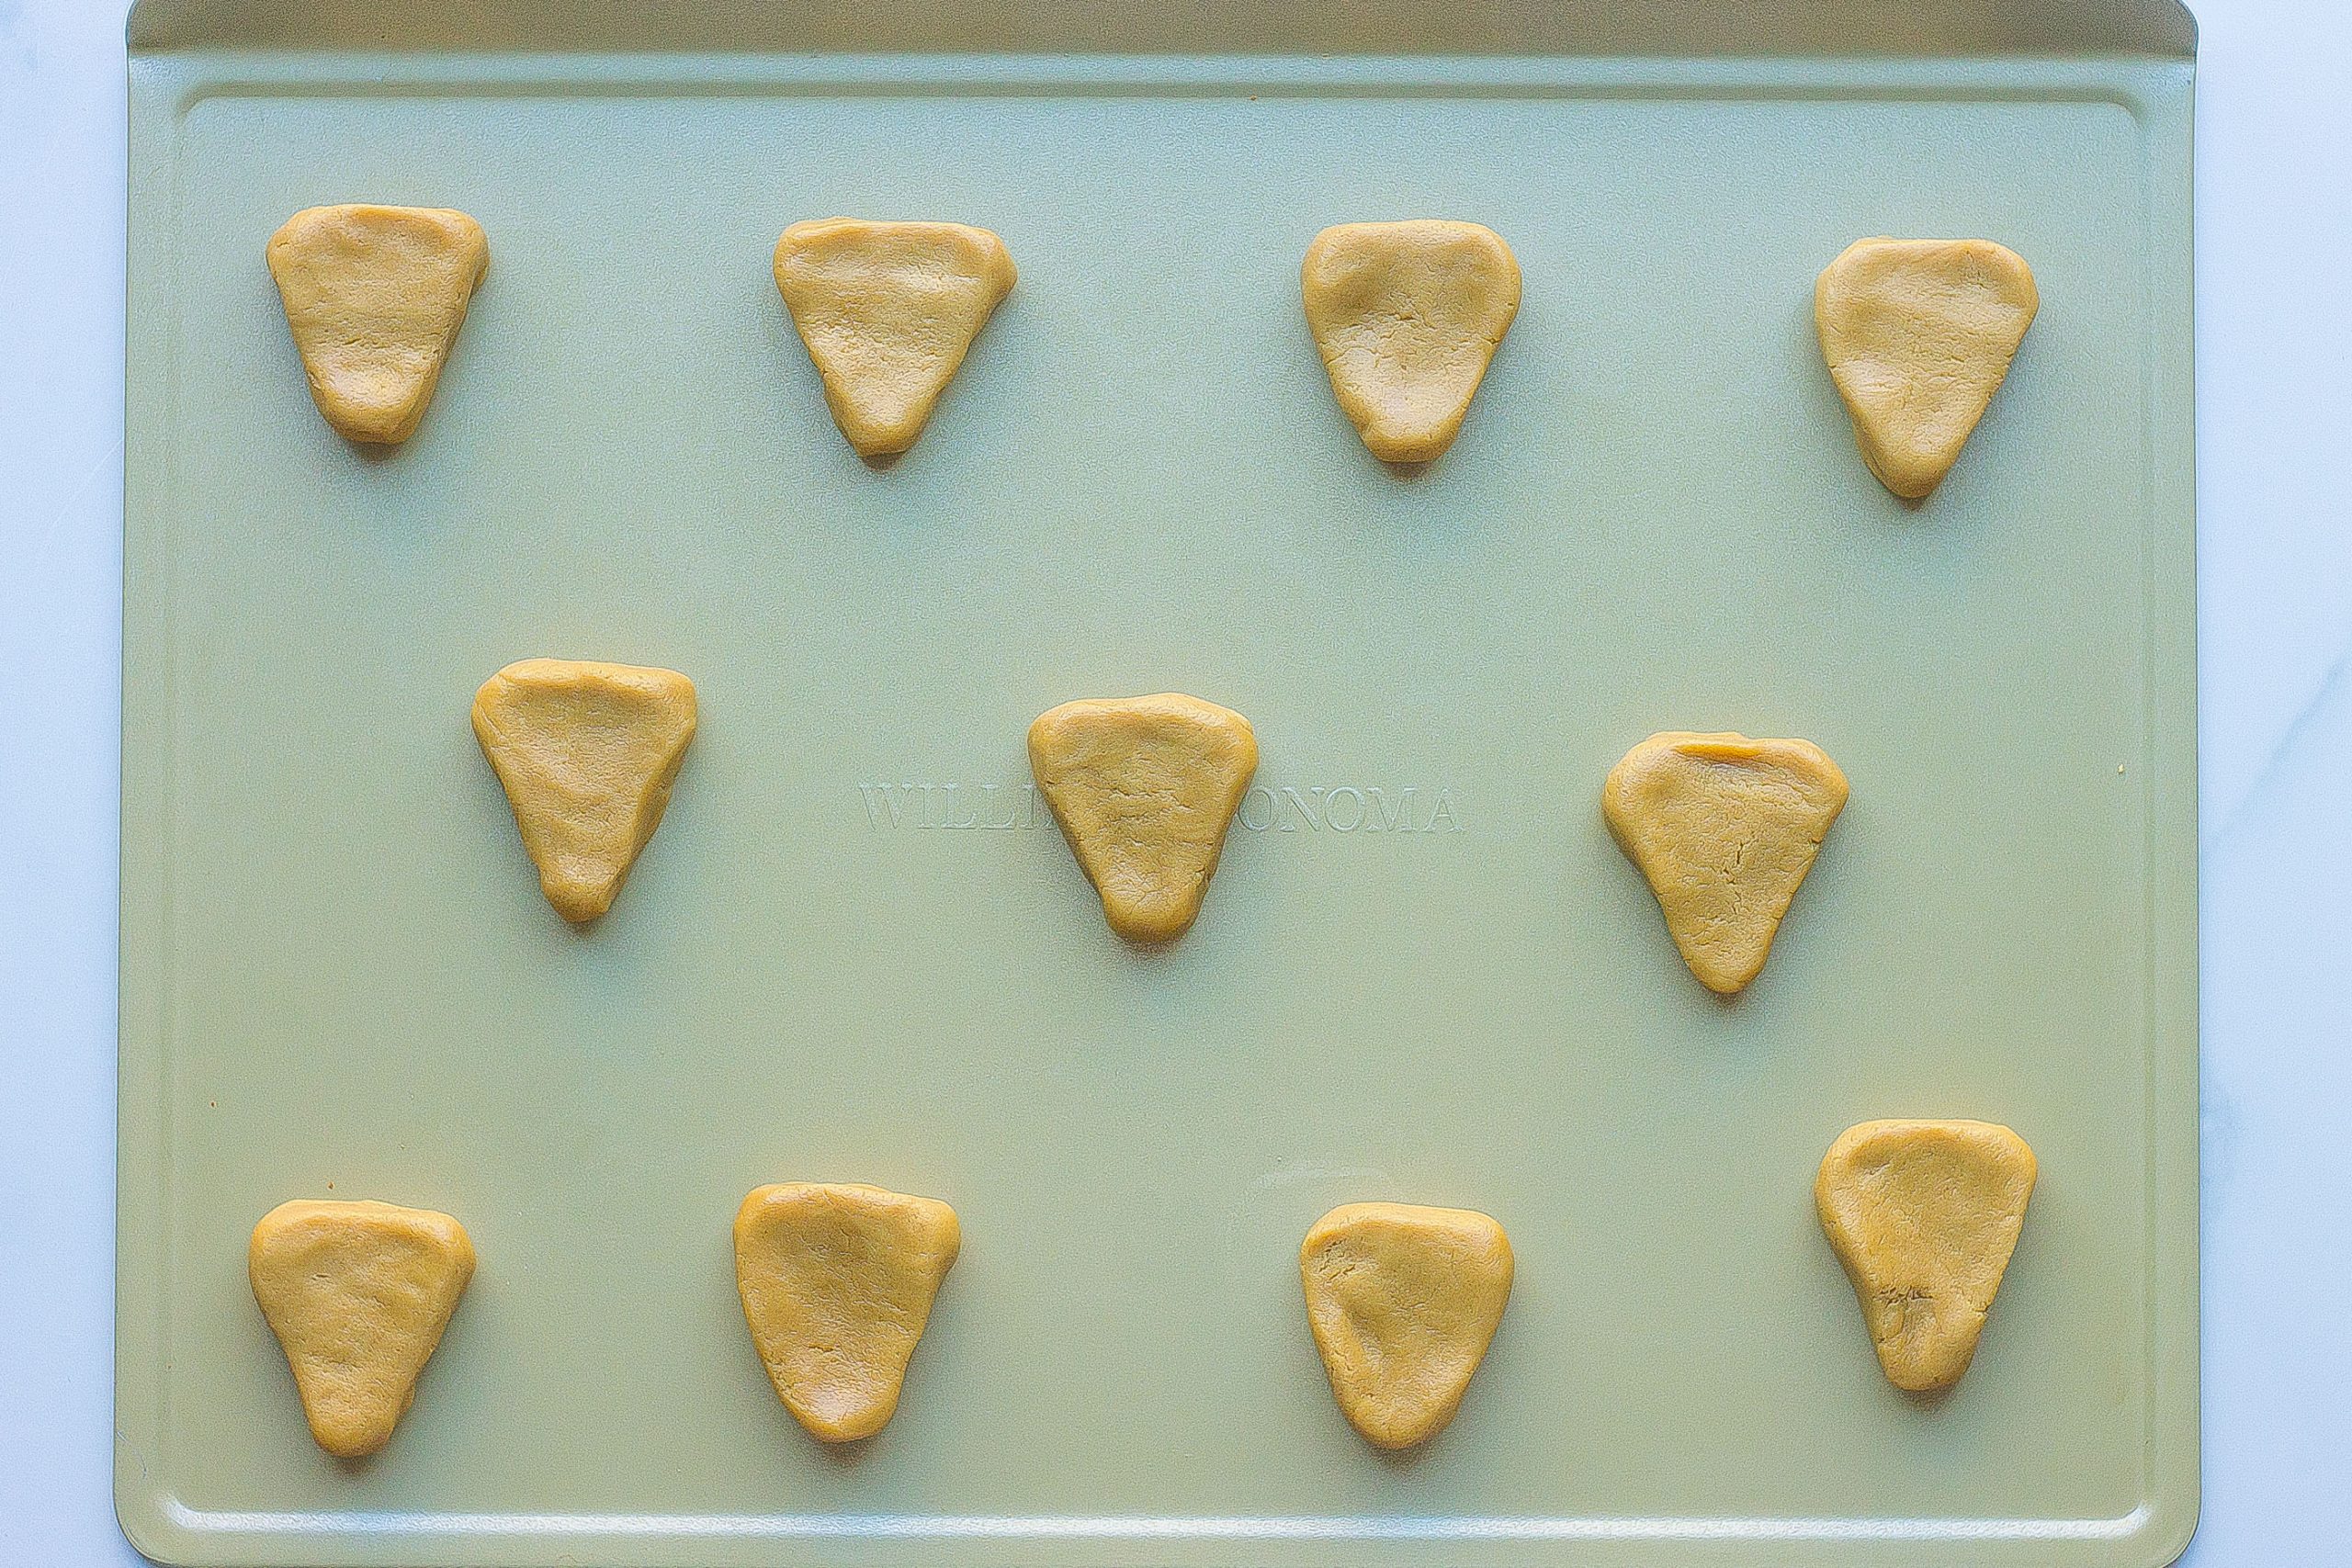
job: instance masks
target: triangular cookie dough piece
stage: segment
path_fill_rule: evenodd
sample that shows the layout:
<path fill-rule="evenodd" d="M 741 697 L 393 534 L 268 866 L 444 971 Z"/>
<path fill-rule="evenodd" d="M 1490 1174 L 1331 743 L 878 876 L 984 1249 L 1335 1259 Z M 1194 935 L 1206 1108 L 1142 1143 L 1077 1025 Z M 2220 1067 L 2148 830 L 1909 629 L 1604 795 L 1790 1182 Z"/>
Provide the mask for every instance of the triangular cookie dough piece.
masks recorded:
<path fill-rule="evenodd" d="M 1505 1232 L 1492 1217 L 1471 1211 L 1378 1202 L 1345 1205 L 1329 1212 L 1311 1228 L 1302 1247 L 1300 1263 L 1310 1327 L 1341 1413 L 1365 1439 L 1386 1450 L 1410 1447 L 1432 1438 L 1451 1422 L 1503 1315 L 1513 1279 L 1513 1258 Z"/>
<path fill-rule="evenodd" d="M 1227 831 L 1259 761 L 1253 730 L 1242 715 L 1181 693 L 1131 698 L 1079 700 L 1054 708 L 1034 721 L 1027 739 L 1035 777 L 1083 870 L 1102 897 L 1106 920 L 1121 937 L 1139 943 L 1172 941 L 1194 923 Z"/>
<path fill-rule="evenodd" d="M 2025 1141 L 2007 1127 L 1973 1121 L 1877 1121 L 1851 1127 L 1829 1148 L 1817 1175 L 1815 1196 L 1823 1230 L 1852 1281 L 1867 1329 L 1887 1379 L 1899 1388 L 1923 1392 L 1949 1387 L 1966 1371 L 2016 1243 L 2037 1174 L 2036 1159 Z"/>
<path fill-rule="evenodd" d="M 315 403 L 334 430 L 354 442 L 392 444 L 407 440 L 424 416 L 472 296 L 486 274 L 490 256 L 484 231 L 472 217 L 456 210 L 353 204 L 308 209 L 288 220 L 272 237 L 266 251 Z"/>
<path fill-rule="evenodd" d="M 1014 285 L 1016 271 L 1001 239 L 987 230 L 949 222 L 877 221 L 837 218 L 795 223 L 782 233 L 773 258 L 776 285 L 820 378 L 834 421 L 855 451 L 870 457 L 903 452 L 915 443 L 977 334 Z"/>
<path fill-rule="evenodd" d="M 661 820 L 697 720 L 695 688 L 686 677 L 671 670 L 537 658 L 507 666 L 479 688 L 472 708 L 473 728 L 509 798 L 526 850 L 538 868 L 546 898 L 567 920 L 582 924 L 604 915 Z"/>
<path fill-rule="evenodd" d="M 896 1410 L 909 1361 L 924 1330 L 936 1292 L 960 1250 L 959 1222 L 948 1203 L 860 1184 L 787 1184 L 761 1187 L 745 1198 L 734 1224 L 739 1291 L 754 1346 L 783 1404 L 812 1435 L 829 1443 L 870 1437 L 887 1424 Z"/>
<path fill-rule="evenodd" d="M 1634 748 L 1609 773 L 1603 791 L 1603 816 L 1619 844 L 1643 873 L 1659 901 L 1670 934 L 1692 974 L 1713 992 L 1736 994 L 1761 971 L 1781 920 L 1814 863 L 1820 843 L 1846 804 L 1849 789 L 1844 774 L 1821 749 L 1802 739 L 1755 739 L 1735 733 L 1667 732 L 1653 736 Z"/>
<path fill-rule="evenodd" d="M 288 1358 L 313 1438 L 322 1449 L 341 1459 L 361 1458 L 383 1448 L 413 1399 L 415 1383 L 472 1275 L 476 1256 L 464 1228 L 447 1214 L 369 1201 L 295 1201 L 272 1210 L 253 1230 L 248 1271 L 255 1299 Z"/>
<path fill-rule="evenodd" d="M 1870 469 L 1897 496 L 1917 500 L 1930 493 L 1950 469 L 1999 387 L 2039 307 L 2032 272 L 2018 254 L 1987 240 L 1900 240 L 1878 237 L 1856 241 L 1818 276 L 1815 296 L 1816 326 L 1830 373 L 1849 410 L 1859 446 Z"/>
<path fill-rule="evenodd" d="M 1375 457 L 1393 463 L 1423 462 L 1438 457 L 1452 445 L 1497 347 L 1515 317 L 1521 296 L 1521 272 L 1508 245 L 1493 231 L 1475 223 L 1420 220 L 1343 224 L 1323 230 L 1309 245 L 1301 272 L 1305 310 L 1340 407 Z"/>

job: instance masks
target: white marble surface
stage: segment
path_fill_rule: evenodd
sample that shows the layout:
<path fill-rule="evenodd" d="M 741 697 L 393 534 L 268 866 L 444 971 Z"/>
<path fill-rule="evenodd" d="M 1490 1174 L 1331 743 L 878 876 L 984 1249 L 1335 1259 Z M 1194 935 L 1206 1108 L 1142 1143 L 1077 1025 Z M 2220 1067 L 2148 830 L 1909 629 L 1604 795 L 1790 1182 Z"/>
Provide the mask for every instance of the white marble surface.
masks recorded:
<path fill-rule="evenodd" d="M 2352 1513 L 2344 1497 L 2352 1438 L 2352 1023 L 2344 909 L 2352 882 L 2352 6 L 2340 0 L 2203 0 L 2198 153 L 2202 795 L 2205 1494 L 2190 1568 L 2352 1562 Z M 0 0 L 0 1562 L 69 1568 L 139 1562 L 115 1529 L 109 1499 L 110 1312 L 124 161 L 123 0 Z"/>

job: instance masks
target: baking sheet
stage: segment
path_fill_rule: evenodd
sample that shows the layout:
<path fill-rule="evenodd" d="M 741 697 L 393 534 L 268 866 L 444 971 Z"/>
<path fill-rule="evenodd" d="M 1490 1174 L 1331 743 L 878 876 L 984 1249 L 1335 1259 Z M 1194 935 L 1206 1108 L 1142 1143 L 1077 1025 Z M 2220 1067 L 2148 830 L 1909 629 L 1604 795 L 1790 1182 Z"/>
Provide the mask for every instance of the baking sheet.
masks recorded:
<path fill-rule="evenodd" d="M 410 6 L 145 0 L 133 17 L 118 1500 L 134 1542 L 167 1562 L 343 1564 L 1944 1564 L 2154 1568 L 2185 1543 L 2196 1508 L 2194 736 L 2187 15 L 2168 5 L 1364 7 L 1227 6 Z M 865 1179 L 954 1201 L 967 1235 L 892 1426 L 852 1455 L 808 1441 L 760 1376 L 733 1294 L 727 1224 L 751 1186 L 787 1179 Z M 1815 1163 L 1850 1122 L 1916 1113 L 2005 1120 L 2033 1142 L 2043 1180 L 1974 1370 L 1952 1396 L 1921 1403 L 1884 1384 L 1810 1208 Z M 1727 1006 L 1692 982 L 1597 812 L 1600 777 L 1634 740 L 1674 727 L 1807 736 L 1838 759 L 1855 791 L 1758 983 Z M 1893 500 L 1862 468 L 1811 332 L 1812 278 L 1854 236 L 1984 233 L 2033 263 L 2042 315 L 1954 474 L 1924 508 Z M 320 1455 L 243 1278 L 248 1228 L 281 1199 L 333 1194 L 447 1208 L 469 1227 L 482 1265 L 391 1448 L 358 1468 Z M 505 661 L 540 654 L 669 664 L 697 681 L 703 724 L 667 819 L 609 919 L 580 935 L 548 911 L 465 718 L 473 686 Z M 1177 688 L 1249 714 L 1264 760 L 1199 926 L 1158 957 L 1122 948 L 1026 782 L 1024 725 L 1065 698 Z M 1454 1427 L 1408 1461 L 1367 1450 L 1334 1410 L 1297 1302 L 1297 1238 L 1332 1203 L 1373 1197 L 1484 1208 L 1510 1227 L 1520 1263 L 1510 1314 Z M 1453 452 L 1412 474 L 1372 462 L 1335 408 L 1297 308 L 1297 258 L 1328 222 L 1427 214 L 1489 223 L 1519 255 L 1526 299 Z M 875 469 L 841 442 L 766 270 L 786 222 L 839 212 L 972 220 L 1003 234 L 1023 273 L 913 453 Z M 494 261 L 420 434 L 390 456 L 344 446 L 311 408 L 260 248 L 298 207 L 355 198 L 461 207 L 486 227 Z"/>

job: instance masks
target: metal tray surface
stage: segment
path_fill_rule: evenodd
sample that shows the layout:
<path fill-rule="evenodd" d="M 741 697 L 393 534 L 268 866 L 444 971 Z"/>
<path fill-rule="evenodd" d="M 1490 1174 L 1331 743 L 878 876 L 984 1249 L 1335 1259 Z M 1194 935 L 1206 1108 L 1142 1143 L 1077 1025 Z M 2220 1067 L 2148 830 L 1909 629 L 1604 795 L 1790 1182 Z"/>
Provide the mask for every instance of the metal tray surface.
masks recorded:
<path fill-rule="evenodd" d="M 2171 4 L 1370 5 L 613 6 L 143 0 L 132 21 L 118 1500 L 132 1540 L 164 1561 L 250 1564 L 1673 1565 L 1708 1562 L 2155 1568 L 2184 1546 L 2196 1509 L 2194 738 L 2188 180 L 2192 36 Z M 967 1235 L 893 1425 L 847 1454 L 807 1440 L 762 1379 L 733 1295 L 728 1223 L 748 1188 L 789 1179 L 865 1179 L 951 1200 Z M 1815 1164 L 1850 1122 L 1923 1113 L 2006 1121 L 2039 1152 L 2043 1180 L 1974 1370 L 1950 1397 L 1920 1402 L 1885 1385 L 1810 1207 Z M 1727 1006 L 1691 981 L 1597 810 L 1605 770 L 1652 730 L 1724 728 L 1820 741 L 1855 789 L 1758 984 Z M 447 1208 L 469 1226 L 482 1263 L 393 1446 L 358 1467 L 316 1451 L 243 1277 L 246 1232 L 277 1201 L 333 1193 Z M 1812 279 L 1855 236 L 1990 235 L 2032 262 L 2042 313 L 1956 472 L 1925 506 L 1896 502 L 1861 466 L 1811 329 Z M 665 822 L 608 919 L 575 934 L 546 908 L 465 716 L 490 671 L 542 653 L 673 665 L 699 683 L 703 725 Z M 1264 758 L 1199 926 L 1157 956 L 1120 945 L 1027 783 L 1025 724 L 1063 699 L 1178 688 L 1249 714 Z M 1371 1197 L 1484 1208 L 1510 1227 L 1520 1269 L 1507 1320 L 1454 1427 L 1414 1458 L 1370 1451 L 1334 1410 L 1298 1303 L 1297 1241 L 1326 1207 Z M 1473 218 L 1506 235 L 1525 270 L 1525 304 L 1451 454 L 1415 473 L 1371 461 L 1335 408 L 1299 312 L 1298 259 L 1326 223 L 1407 215 Z M 786 223 L 836 213 L 967 220 L 1003 234 L 1022 275 L 911 454 L 868 468 L 839 438 L 767 271 Z M 311 408 L 261 250 L 295 209 L 354 198 L 461 207 L 486 226 L 494 260 L 422 431 L 390 455 L 345 446 Z"/>

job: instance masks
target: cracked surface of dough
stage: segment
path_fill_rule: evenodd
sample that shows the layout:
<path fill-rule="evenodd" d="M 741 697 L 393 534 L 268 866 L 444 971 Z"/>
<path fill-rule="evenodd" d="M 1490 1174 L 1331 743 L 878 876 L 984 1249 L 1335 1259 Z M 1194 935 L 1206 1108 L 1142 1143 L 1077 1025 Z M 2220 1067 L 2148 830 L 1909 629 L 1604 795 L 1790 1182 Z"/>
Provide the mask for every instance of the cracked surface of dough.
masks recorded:
<path fill-rule="evenodd" d="M 1310 244 L 1301 269 L 1306 314 L 1340 405 L 1373 455 L 1389 462 L 1431 461 L 1451 446 L 1497 348 L 1515 316 L 1521 298 L 1521 272 L 1508 245 L 1492 231 L 1474 223 L 1432 220 L 1340 224 L 1322 231 Z"/>
<path fill-rule="evenodd" d="M 286 1354 L 312 1436 L 322 1449 L 338 1458 L 356 1459 L 382 1450 L 413 1400 L 415 1386 L 475 1269 L 475 1252 L 462 1226 L 448 1214 L 368 1201 L 294 1201 L 279 1205 L 256 1224 L 249 1245 L 249 1275 L 255 1300 Z"/>
<path fill-rule="evenodd" d="M 1502 1226 L 1489 1216 L 1474 1211 L 1374 1202 L 1345 1205 L 1326 1213 L 1309 1231 L 1301 1247 L 1300 1267 L 1311 1331 L 1341 1412 L 1362 1437 L 1380 1448 L 1403 1449 L 1426 1441 L 1451 1423 L 1503 1316 L 1513 1278 L 1513 1256 Z"/>
<path fill-rule="evenodd" d="M 1081 699 L 1055 707 L 1034 721 L 1027 739 L 1034 775 L 1084 872 L 1098 891 L 1107 921 L 1121 937 L 1138 942 L 1166 942 L 1181 935 L 1194 922 L 1218 863 L 1227 831 L 1254 773 L 1259 755 L 1250 723 L 1239 714 L 1193 696 L 1171 693 L 1125 699 Z"/>
<path fill-rule="evenodd" d="M 1894 494 L 1916 501 L 1929 494 L 1949 472 L 2002 382 L 2039 306 L 2031 270 L 2014 252 L 1986 240 L 1902 240 L 1875 237 L 1855 242 L 1818 276 L 1815 294 L 1816 324 L 1826 361 L 1851 418 L 1858 444 L 1869 468 Z"/>
<path fill-rule="evenodd" d="M 539 870 L 543 893 L 560 915 L 577 925 L 607 912 L 632 865 L 659 825 L 697 723 L 693 682 L 673 670 L 537 658 L 508 665 L 479 688 L 472 708 L 473 728 L 508 797 L 526 849 Z"/>
<path fill-rule="evenodd" d="M 854 450 L 868 457 L 901 453 L 915 445 L 977 335 L 1016 281 L 1016 271 L 1001 238 L 988 230 L 950 222 L 880 221 L 837 218 L 795 223 L 781 235 L 773 258 L 776 285 L 821 380 L 835 422 Z"/>
<path fill-rule="evenodd" d="M 487 274 L 489 253 L 484 231 L 471 217 L 457 210 L 351 204 L 308 209 L 293 216 L 271 237 L 266 252 L 314 401 L 330 426 L 355 443 L 398 444 L 413 434 L 429 404 L 474 292 Z"/>
<path fill-rule="evenodd" d="M 1911 1392 L 1951 1387 L 1967 1371 L 2016 1244 L 2037 1177 L 2037 1162 L 2026 1142 L 2007 1127 L 1980 1122 L 1891 1120 L 1861 1123 L 1842 1134 L 1824 1157 L 1815 1188 L 1823 1231 L 1849 1278 L 1884 1374 L 1895 1386 Z"/>
<path fill-rule="evenodd" d="M 1619 844 L 1649 882 L 1678 949 L 1696 978 L 1718 994 L 1736 994 L 1761 971 L 1781 922 L 1849 795 L 1846 776 L 1819 747 L 1801 739 L 1753 739 L 1736 733 L 1663 732 L 1636 745 L 1611 771 L 1603 787 L 1603 817 Z"/>
<path fill-rule="evenodd" d="M 781 1401 L 808 1432 L 828 1443 L 868 1438 L 888 1422 L 897 1408 L 910 1360 L 925 1328 L 936 1292 L 961 1249 L 958 1220 L 947 1203 L 862 1184 L 797 1183 L 762 1187 L 745 1198 L 733 1225 L 738 1282 L 745 1318 L 759 1356 Z"/>

